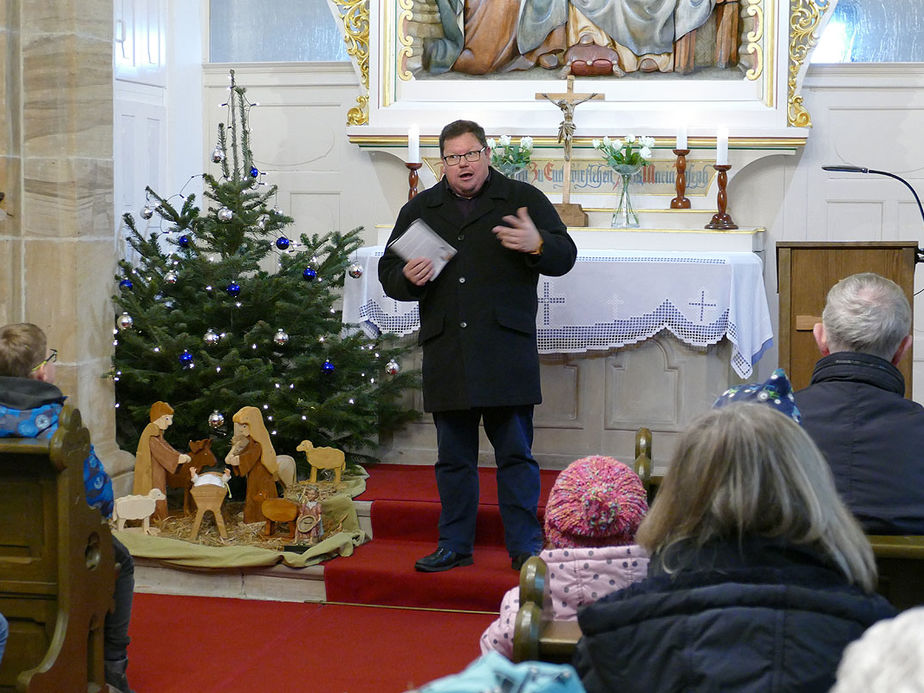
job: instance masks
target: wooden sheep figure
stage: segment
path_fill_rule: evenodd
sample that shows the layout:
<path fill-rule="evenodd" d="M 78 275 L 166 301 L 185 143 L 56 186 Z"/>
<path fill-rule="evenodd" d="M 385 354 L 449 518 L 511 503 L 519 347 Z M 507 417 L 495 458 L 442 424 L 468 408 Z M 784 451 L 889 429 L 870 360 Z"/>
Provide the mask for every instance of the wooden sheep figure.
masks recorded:
<path fill-rule="evenodd" d="M 307 460 L 311 468 L 309 483 L 317 483 L 317 469 L 331 469 L 335 470 L 335 483 L 339 484 L 341 480 L 341 475 L 345 468 L 345 456 L 343 451 L 329 447 L 325 447 L 315 448 L 310 440 L 304 440 L 297 446 L 296 450 L 305 452 Z"/>
<path fill-rule="evenodd" d="M 150 516 L 154 513 L 157 501 L 166 499 L 165 494 L 155 487 L 145 495 L 128 495 L 115 499 L 114 503 L 113 518 L 117 523 L 117 528 L 120 532 L 125 529 L 125 523 L 129 520 L 142 520 L 142 531 L 146 534 L 150 534 Z"/>

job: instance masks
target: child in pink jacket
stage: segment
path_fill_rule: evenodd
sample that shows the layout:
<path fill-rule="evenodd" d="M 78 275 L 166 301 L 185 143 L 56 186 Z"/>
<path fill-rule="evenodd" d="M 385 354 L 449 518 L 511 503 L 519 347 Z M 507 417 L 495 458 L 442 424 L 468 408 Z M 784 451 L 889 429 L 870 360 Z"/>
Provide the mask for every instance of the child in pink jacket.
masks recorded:
<path fill-rule="evenodd" d="M 549 567 L 549 582 L 554 618 L 560 620 L 576 620 L 578 608 L 647 576 L 648 556 L 634 541 L 635 532 L 648 509 L 646 492 L 639 478 L 629 467 L 610 457 L 592 456 L 577 460 L 560 473 L 550 493 L 545 512 L 546 548 L 539 554 Z M 481 652 L 497 651 L 508 658 L 512 656 L 514 626 L 519 603 L 519 587 L 506 592 L 501 604 L 499 618 L 488 627 L 481 637 Z"/>

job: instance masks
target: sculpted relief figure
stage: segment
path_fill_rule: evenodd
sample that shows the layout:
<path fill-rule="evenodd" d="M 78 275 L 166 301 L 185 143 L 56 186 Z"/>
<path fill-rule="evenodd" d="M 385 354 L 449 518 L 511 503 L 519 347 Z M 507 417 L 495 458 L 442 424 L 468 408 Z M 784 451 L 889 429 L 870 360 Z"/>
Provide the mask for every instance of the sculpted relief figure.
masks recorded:
<path fill-rule="evenodd" d="M 622 74 L 635 71 L 692 72 L 695 33 L 716 10 L 717 33 L 715 54 L 717 67 L 725 67 L 736 59 L 739 6 L 737 0 L 464 0 L 436 0 L 445 38 L 425 40 L 423 65 L 432 75 L 450 71 L 479 75 L 540 67 L 581 75 Z"/>

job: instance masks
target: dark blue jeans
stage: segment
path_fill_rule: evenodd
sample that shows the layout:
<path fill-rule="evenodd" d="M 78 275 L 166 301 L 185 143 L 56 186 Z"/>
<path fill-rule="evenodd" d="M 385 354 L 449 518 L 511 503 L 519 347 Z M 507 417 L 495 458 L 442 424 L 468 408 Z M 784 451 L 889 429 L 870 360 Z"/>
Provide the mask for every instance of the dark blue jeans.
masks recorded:
<path fill-rule="evenodd" d="M 130 641 L 128 634 L 133 599 L 134 583 L 134 563 L 131 555 L 122 543 L 114 537 L 112 537 L 115 562 L 119 567 L 116 579 L 114 594 L 114 609 L 106 615 L 104 627 L 104 656 L 106 660 L 115 661 L 127 658 L 127 647 Z"/>
<path fill-rule="evenodd" d="M 537 517 L 540 480 L 539 468 L 531 453 L 533 434 L 532 418 L 533 405 L 513 407 L 488 407 L 468 410 L 436 412 L 432 415 L 437 428 L 438 458 L 435 471 L 442 506 L 439 524 L 439 546 L 464 554 L 473 553 L 479 496 L 478 467 L 479 422 L 483 420 L 485 431 L 494 449 L 497 472 L 499 510 L 503 521 L 506 547 L 511 556 L 523 553 L 538 553 L 542 546 L 542 529 Z"/>

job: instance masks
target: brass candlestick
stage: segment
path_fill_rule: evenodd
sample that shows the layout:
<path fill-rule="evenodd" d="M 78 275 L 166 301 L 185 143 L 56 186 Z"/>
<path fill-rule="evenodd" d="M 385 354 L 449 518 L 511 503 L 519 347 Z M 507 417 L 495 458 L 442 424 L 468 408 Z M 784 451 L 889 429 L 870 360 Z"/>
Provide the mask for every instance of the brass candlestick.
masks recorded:
<path fill-rule="evenodd" d="M 671 200 L 670 205 L 670 209 L 688 209 L 692 206 L 690 200 L 685 196 L 686 180 L 685 174 L 686 166 L 686 156 L 690 153 L 690 149 L 674 149 L 673 152 L 677 157 L 676 164 L 677 175 L 675 185 L 676 197 Z"/>
<path fill-rule="evenodd" d="M 423 163 L 407 163 L 405 164 L 409 171 L 408 179 L 409 187 L 408 200 L 410 200 L 418 194 L 418 187 L 419 177 L 417 172 L 421 167 Z"/>
<path fill-rule="evenodd" d="M 718 172 L 717 183 L 718 187 L 717 196 L 717 213 L 713 215 L 712 220 L 704 227 L 707 229 L 715 229 L 726 230 L 737 229 L 738 227 L 726 212 L 727 202 L 727 172 L 732 167 L 729 165 L 714 165 L 713 168 Z"/>

